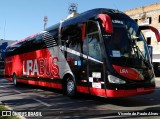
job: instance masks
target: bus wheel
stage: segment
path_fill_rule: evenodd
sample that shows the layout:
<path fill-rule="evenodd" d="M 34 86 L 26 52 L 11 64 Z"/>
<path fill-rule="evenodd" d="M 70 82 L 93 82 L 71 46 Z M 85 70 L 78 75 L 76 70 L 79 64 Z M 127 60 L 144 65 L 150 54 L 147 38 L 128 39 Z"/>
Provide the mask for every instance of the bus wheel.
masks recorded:
<path fill-rule="evenodd" d="M 13 74 L 12 80 L 14 85 L 14 86 L 18 86 L 18 84 L 16 74 Z"/>
<path fill-rule="evenodd" d="M 74 97 L 76 96 L 76 86 L 74 81 L 72 77 L 71 76 L 67 79 L 66 86 L 66 95 L 73 98 Z"/>

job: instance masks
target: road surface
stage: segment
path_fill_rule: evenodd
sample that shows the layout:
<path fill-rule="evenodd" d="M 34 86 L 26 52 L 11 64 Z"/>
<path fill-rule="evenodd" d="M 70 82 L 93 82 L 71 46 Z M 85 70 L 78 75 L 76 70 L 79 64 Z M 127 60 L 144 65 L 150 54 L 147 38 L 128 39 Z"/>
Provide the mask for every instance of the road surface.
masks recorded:
<path fill-rule="evenodd" d="M 79 95 L 79 97 L 75 99 L 72 99 L 63 95 L 62 95 L 61 91 L 39 87 L 32 86 L 26 85 L 15 87 L 12 83 L 2 78 L 0 80 L 0 101 L 3 105 L 7 105 L 10 109 L 14 110 L 17 112 L 24 112 L 20 114 L 27 114 L 32 111 L 36 113 L 37 111 L 37 116 L 33 117 L 30 115 L 24 118 L 29 119 L 35 118 L 39 119 L 41 118 L 46 119 L 53 118 L 53 117 L 58 119 L 61 118 L 88 118 L 97 119 L 97 118 L 101 119 L 120 118 L 125 119 L 125 118 L 129 119 L 133 119 L 135 118 L 140 119 L 144 118 L 145 119 L 156 119 L 160 118 L 160 78 L 156 78 L 156 90 L 155 92 L 151 94 L 131 97 L 126 98 L 114 99 L 110 99 L 92 96 L 86 95 Z M 152 115 L 157 115 L 158 113 L 158 116 L 154 116 Z"/>

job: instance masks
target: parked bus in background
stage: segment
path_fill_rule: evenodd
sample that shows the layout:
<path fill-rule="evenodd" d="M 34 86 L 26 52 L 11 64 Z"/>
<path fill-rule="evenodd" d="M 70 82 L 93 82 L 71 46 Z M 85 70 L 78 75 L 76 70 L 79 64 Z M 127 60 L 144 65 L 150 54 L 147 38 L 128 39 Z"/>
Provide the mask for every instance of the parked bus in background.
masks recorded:
<path fill-rule="evenodd" d="M 11 45 L 6 49 L 5 70 L 5 77 L 13 82 L 15 86 L 20 83 L 24 83 L 41 86 L 62 89 L 64 93 L 71 97 L 75 96 L 77 92 L 89 94 L 104 97 L 108 97 L 112 98 L 117 97 L 124 97 L 143 94 L 147 94 L 153 92 L 155 89 L 155 77 L 147 44 L 140 30 L 151 29 L 155 33 L 158 41 L 160 41 L 159 33 L 156 29 L 150 26 L 143 26 L 139 27 L 135 21 L 125 14 L 117 10 L 100 8 L 99 9 L 95 9 L 79 14 L 79 15 L 47 28 L 46 31 L 38 33 Z"/>

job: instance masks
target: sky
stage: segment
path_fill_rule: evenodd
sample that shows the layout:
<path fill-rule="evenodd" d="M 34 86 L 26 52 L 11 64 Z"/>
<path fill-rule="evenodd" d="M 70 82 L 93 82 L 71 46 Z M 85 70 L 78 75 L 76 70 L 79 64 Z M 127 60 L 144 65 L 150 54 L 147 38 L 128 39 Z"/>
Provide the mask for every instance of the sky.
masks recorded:
<path fill-rule="evenodd" d="M 43 23 L 44 15 L 48 17 L 47 27 L 48 27 L 57 23 L 61 21 L 59 20 L 65 19 L 68 15 L 68 8 L 71 3 L 76 3 L 78 7 L 78 12 L 81 13 L 91 9 L 98 8 L 108 8 L 117 9 L 121 11 L 123 11 L 139 7 L 157 3 L 160 2 L 160 0 L 0 0 L 0 39 L 11 40 L 20 40 L 27 37 L 31 35 L 42 31 L 44 27 L 44 21 Z"/>

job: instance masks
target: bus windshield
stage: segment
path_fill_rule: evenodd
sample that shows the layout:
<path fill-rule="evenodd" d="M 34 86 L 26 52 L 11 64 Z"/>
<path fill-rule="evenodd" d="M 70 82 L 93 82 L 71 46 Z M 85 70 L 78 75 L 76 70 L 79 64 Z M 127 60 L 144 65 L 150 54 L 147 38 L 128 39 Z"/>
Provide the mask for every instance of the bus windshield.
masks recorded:
<path fill-rule="evenodd" d="M 150 67 L 150 63 L 148 49 L 145 41 L 143 36 L 138 30 L 138 25 L 134 21 L 126 19 L 119 20 L 115 19 L 117 20 L 112 20 L 113 26 L 113 34 L 111 35 L 104 35 L 105 44 L 107 53 L 112 64 L 122 66 L 132 67 L 137 68 L 148 68 Z"/>

